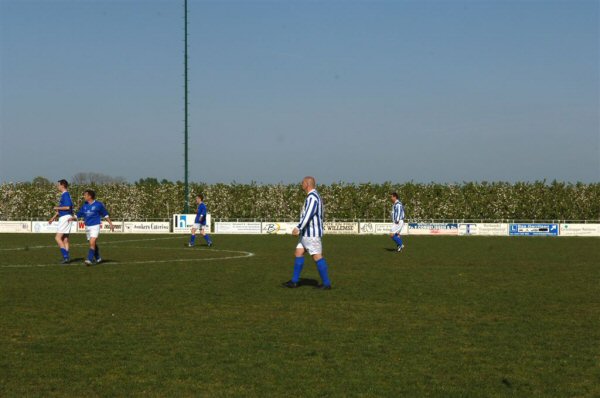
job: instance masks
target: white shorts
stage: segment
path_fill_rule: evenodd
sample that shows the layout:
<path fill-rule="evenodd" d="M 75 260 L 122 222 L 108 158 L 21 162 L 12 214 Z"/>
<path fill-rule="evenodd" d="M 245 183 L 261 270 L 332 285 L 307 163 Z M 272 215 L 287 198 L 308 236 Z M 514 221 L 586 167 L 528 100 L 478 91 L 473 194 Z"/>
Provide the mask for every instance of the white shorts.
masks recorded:
<path fill-rule="evenodd" d="M 296 247 L 297 249 L 302 248 L 306 250 L 311 255 L 322 254 L 322 242 L 321 238 L 317 237 L 301 237 L 299 242 Z"/>
<path fill-rule="evenodd" d="M 92 226 L 87 226 L 85 227 L 86 231 L 87 240 L 89 240 L 92 238 L 96 238 L 99 236 L 100 226 L 101 225 L 94 225 Z"/>
<path fill-rule="evenodd" d="M 391 232 L 393 234 L 400 234 L 404 225 L 404 220 L 401 220 L 398 224 L 394 223 L 393 225 L 392 223 Z"/>
<path fill-rule="evenodd" d="M 204 232 L 206 228 L 206 225 L 202 225 L 198 223 L 195 223 L 192 228 L 197 230 L 201 232 Z"/>
<path fill-rule="evenodd" d="M 58 220 L 58 226 L 57 233 L 64 234 L 69 234 L 70 232 L 71 227 L 72 223 L 70 220 L 72 216 L 73 215 L 63 215 L 65 216 L 61 216 Z"/>

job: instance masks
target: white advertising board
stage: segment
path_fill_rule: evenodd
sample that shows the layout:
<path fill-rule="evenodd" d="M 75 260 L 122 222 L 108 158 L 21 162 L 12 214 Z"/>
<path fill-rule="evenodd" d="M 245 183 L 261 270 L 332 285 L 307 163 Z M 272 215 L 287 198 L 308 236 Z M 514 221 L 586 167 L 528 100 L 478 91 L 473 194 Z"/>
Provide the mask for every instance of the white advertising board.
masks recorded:
<path fill-rule="evenodd" d="M 142 234 L 151 233 L 170 233 L 170 222 L 125 222 L 123 233 L 138 233 Z"/>
<path fill-rule="evenodd" d="M 392 223 L 370 222 L 361 222 L 359 228 L 361 234 L 391 234 Z M 408 234 L 408 224 L 405 223 L 402 229 L 401 234 Z"/>
<path fill-rule="evenodd" d="M 560 229 L 559 236 L 600 236 L 600 224 L 560 224 Z"/>
<path fill-rule="evenodd" d="M 458 231 L 459 235 L 468 235 L 491 236 L 507 236 L 508 232 L 509 224 L 501 223 L 462 223 L 458 225 Z"/>
<path fill-rule="evenodd" d="M 458 235 L 458 224 L 454 223 L 409 223 L 409 235 Z"/>
<path fill-rule="evenodd" d="M 31 231 L 35 233 L 51 233 L 56 234 L 58 229 L 58 221 L 55 221 L 50 224 L 46 221 L 32 221 Z M 71 222 L 71 226 L 70 233 L 76 233 L 78 230 L 77 222 Z"/>
<path fill-rule="evenodd" d="M 261 234 L 261 222 L 215 222 L 215 233 L 220 234 Z"/>
<path fill-rule="evenodd" d="M 190 233 L 191 228 L 194 224 L 194 219 L 195 221 L 196 214 L 173 214 L 173 233 Z M 207 227 L 207 231 L 210 232 L 211 218 L 210 212 L 206 217 L 207 222 L 206 223 Z"/>
<path fill-rule="evenodd" d="M 123 231 L 123 224 L 125 224 L 121 221 L 113 221 L 111 220 L 113 224 L 114 228 L 114 232 L 113 230 L 112 233 L 122 233 Z M 102 221 L 100 225 L 100 229 L 101 233 L 111 233 L 110 226 L 110 224 L 106 221 Z M 80 219 L 78 222 L 78 232 L 81 233 L 85 233 L 85 226 L 84 222 Z"/>
<path fill-rule="evenodd" d="M 355 222 L 324 222 L 323 226 L 323 230 L 324 234 L 358 234 L 359 230 L 359 224 Z"/>
<path fill-rule="evenodd" d="M 0 233 L 27 233 L 31 232 L 31 221 L 0 221 Z"/>
<path fill-rule="evenodd" d="M 297 223 L 291 222 L 262 222 L 261 232 L 264 234 L 291 234 L 294 228 L 296 227 Z"/>

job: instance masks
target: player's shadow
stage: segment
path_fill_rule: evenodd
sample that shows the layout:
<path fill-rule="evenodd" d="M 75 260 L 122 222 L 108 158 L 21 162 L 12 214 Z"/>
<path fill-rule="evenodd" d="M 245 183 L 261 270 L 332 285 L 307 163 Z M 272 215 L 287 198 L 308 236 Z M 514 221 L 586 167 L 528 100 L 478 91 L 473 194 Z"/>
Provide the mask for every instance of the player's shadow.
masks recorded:
<path fill-rule="evenodd" d="M 319 285 L 319 283 L 317 280 L 308 278 L 300 278 L 298 282 L 298 287 L 307 286 L 315 287 Z"/>
<path fill-rule="evenodd" d="M 384 250 L 391 252 L 396 252 L 397 250 L 398 249 L 388 248 L 384 248 Z"/>

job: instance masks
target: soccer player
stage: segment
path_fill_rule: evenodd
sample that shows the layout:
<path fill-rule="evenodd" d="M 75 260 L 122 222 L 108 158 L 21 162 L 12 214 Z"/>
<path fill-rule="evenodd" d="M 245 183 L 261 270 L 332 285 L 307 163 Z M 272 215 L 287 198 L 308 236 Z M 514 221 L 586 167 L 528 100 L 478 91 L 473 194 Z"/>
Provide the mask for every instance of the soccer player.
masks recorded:
<path fill-rule="evenodd" d="M 213 243 L 209 235 L 206 230 L 206 221 L 207 209 L 206 204 L 202 202 L 204 198 L 203 194 L 198 194 L 196 197 L 197 209 L 197 213 L 195 218 L 194 225 L 191 229 L 191 234 L 188 246 L 191 247 L 195 246 L 196 231 L 199 230 L 201 234 L 207 242 L 208 247 L 212 247 Z"/>
<path fill-rule="evenodd" d="M 328 266 L 322 254 L 323 218 L 323 203 L 316 189 L 316 183 L 314 177 L 307 176 L 302 181 L 302 188 L 307 194 L 301 214 L 300 222 L 294 229 L 292 233 L 296 236 L 300 236 L 300 240 L 296 247 L 293 275 L 290 281 L 283 283 L 283 287 L 294 288 L 299 287 L 300 276 L 304 263 L 304 255 L 306 251 L 313 257 L 320 275 L 322 282 L 317 288 L 325 290 L 331 290 L 331 282 L 328 276 Z"/>
<path fill-rule="evenodd" d="M 397 247 L 397 251 L 400 252 L 404 249 L 404 245 L 400 235 L 404 224 L 404 219 L 405 215 L 403 206 L 399 199 L 397 192 L 391 192 L 390 198 L 393 204 L 392 215 L 392 219 L 393 223 L 391 229 L 390 238 L 396 243 Z"/>
<path fill-rule="evenodd" d="M 89 242 L 89 247 L 88 256 L 84 263 L 89 266 L 94 264 L 98 264 L 102 261 L 99 248 L 96 242 L 98 238 L 101 224 L 101 219 L 102 217 L 108 221 L 111 232 L 114 231 L 114 226 L 103 203 L 95 200 L 96 195 L 93 190 L 86 190 L 83 195 L 84 203 L 76 214 L 76 217 L 83 217 L 85 225 L 87 238 Z M 72 216 L 71 220 L 76 220 L 76 218 Z"/>
<path fill-rule="evenodd" d="M 67 264 L 70 262 L 69 251 L 69 236 L 71 225 L 71 218 L 73 214 L 73 204 L 68 189 L 68 183 L 65 179 L 61 179 L 57 183 L 58 190 L 61 194 L 59 204 L 53 208 L 56 212 L 53 217 L 48 221 L 49 225 L 58 218 L 58 227 L 55 239 L 59 247 L 63 257 L 62 264 Z"/>

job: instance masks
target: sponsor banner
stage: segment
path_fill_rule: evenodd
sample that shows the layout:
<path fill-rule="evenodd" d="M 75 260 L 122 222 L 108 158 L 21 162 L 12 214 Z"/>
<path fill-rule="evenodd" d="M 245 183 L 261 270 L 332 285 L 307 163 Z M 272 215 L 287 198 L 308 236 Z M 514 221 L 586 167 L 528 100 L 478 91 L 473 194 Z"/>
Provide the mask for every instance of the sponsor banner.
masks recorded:
<path fill-rule="evenodd" d="M 459 235 L 468 235 L 491 236 L 507 236 L 508 232 L 509 224 L 503 223 L 461 223 L 458 227 Z"/>
<path fill-rule="evenodd" d="M 113 234 L 114 233 L 122 233 L 123 231 L 123 225 L 124 223 L 120 221 L 112 221 L 114 228 Z M 110 228 L 110 224 L 106 221 L 102 221 L 100 225 L 100 231 L 103 233 L 111 233 Z M 84 220 L 79 220 L 78 223 L 78 232 L 83 233 L 85 233 L 85 225 L 83 221 Z"/>
<path fill-rule="evenodd" d="M 31 221 L 0 221 L 0 233 L 27 233 L 31 232 Z"/>
<path fill-rule="evenodd" d="M 547 224 L 537 223 L 535 224 L 510 224 L 509 229 L 509 236 L 558 236 L 559 230 L 559 224 Z"/>
<path fill-rule="evenodd" d="M 215 222 L 215 233 L 230 234 L 261 234 L 261 222 Z"/>
<path fill-rule="evenodd" d="M 123 232 L 128 233 L 141 233 L 139 234 L 148 233 L 170 233 L 170 222 L 125 222 Z"/>
<path fill-rule="evenodd" d="M 600 224 L 560 224 L 560 229 L 559 236 L 600 236 Z"/>
<path fill-rule="evenodd" d="M 58 221 L 55 221 L 50 224 L 46 221 L 33 221 L 31 224 L 31 232 L 38 233 L 51 233 L 56 234 L 58 230 Z M 71 228 L 69 233 L 74 233 L 78 232 L 77 222 L 73 221 L 71 224 Z"/>
<path fill-rule="evenodd" d="M 261 234 L 291 234 L 293 230 L 297 225 L 297 223 L 291 222 L 263 222 L 261 228 Z"/>
<path fill-rule="evenodd" d="M 390 234 L 393 223 L 370 222 L 360 222 L 359 228 L 360 234 Z M 408 234 L 408 225 L 409 224 L 405 223 L 402 229 L 401 234 Z"/>
<path fill-rule="evenodd" d="M 190 233 L 191 228 L 194 224 L 194 219 L 195 221 L 196 214 L 173 214 L 173 233 Z M 207 231 L 210 232 L 211 219 L 211 215 L 208 213 L 206 217 L 207 221 L 206 225 L 207 227 Z"/>
<path fill-rule="evenodd" d="M 408 234 L 411 235 L 458 235 L 458 223 L 408 223 Z"/>
<path fill-rule="evenodd" d="M 323 226 L 324 228 L 324 234 L 358 234 L 359 230 L 359 224 L 355 222 L 324 222 Z"/>

